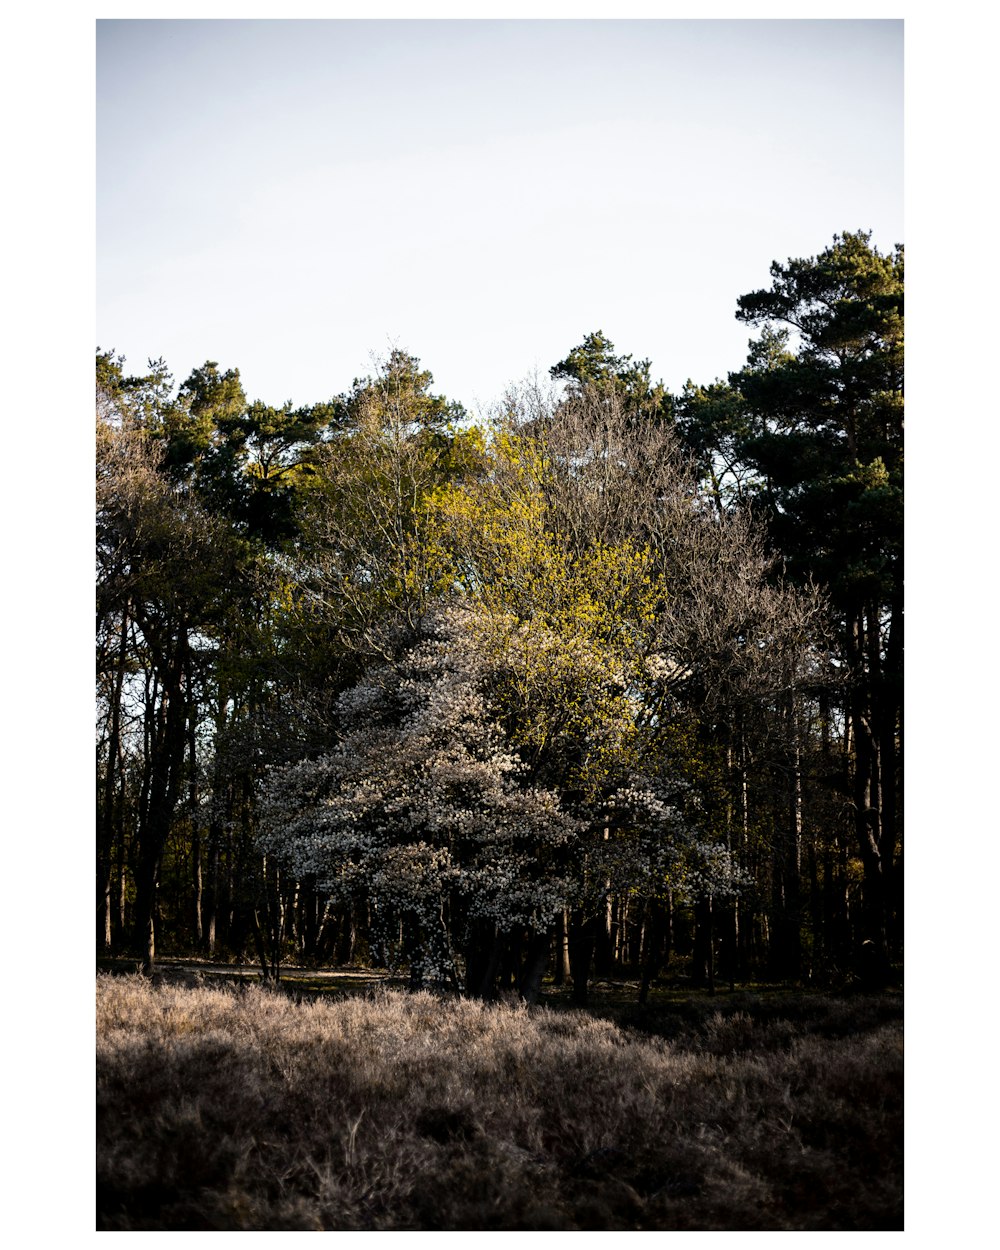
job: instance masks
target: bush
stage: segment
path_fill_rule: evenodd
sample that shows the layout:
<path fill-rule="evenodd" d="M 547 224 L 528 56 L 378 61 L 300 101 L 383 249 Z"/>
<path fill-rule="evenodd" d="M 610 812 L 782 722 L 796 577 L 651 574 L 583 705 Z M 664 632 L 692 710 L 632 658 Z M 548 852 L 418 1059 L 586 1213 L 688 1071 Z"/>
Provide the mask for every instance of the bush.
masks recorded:
<path fill-rule="evenodd" d="M 100 1229 L 426 1229 L 892 1229 L 901 1227 L 901 1026 L 866 1008 L 863 1028 L 852 1036 L 841 1033 L 852 1007 L 816 998 L 809 1019 L 758 1021 L 749 995 L 728 1017 L 715 1009 L 680 1042 L 638 1033 L 581 1012 L 443 999 L 424 993 L 375 992 L 365 997 L 298 1003 L 267 989 L 154 988 L 140 978 L 98 977 L 98 1216 Z M 833 1038 L 814 1025 L 837 1023 Z"/>

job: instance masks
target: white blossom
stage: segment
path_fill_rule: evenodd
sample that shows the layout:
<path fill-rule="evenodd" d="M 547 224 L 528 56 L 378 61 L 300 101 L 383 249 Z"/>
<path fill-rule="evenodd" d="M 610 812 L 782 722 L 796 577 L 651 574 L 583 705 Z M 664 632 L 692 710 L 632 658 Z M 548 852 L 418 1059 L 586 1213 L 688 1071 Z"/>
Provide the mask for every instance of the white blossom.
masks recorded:
<path fill-rule="evenodd" d="M 682 813 L 684 787 L 658 777 L 628 776 L 598 802 L 569 802 L 561 792 L 533 784 L 523 761 L 506 736 L 493 699 L 494 663 L 467 608 L 452 608 L 439 614 L 433 635 L 392 666 L 376 667 L 338 701 L 343 736 L 335 751 L 269 772 L 261 800 L 261 844 L 296 875 L 314 877 L 319 887 L 342 899 L 366 897 L 385 950 L 393 949 L 402 924 L 410 960 L 427 980 L 454 978 L 455 919 L 492 921 L 503 932 L 525 926 L 545 930 L 566 907 L 593 906 L 609 890 L 659 890 L 669 879 L 690 892 L 722 893 L 738 884 L 722 849 L 696 841 Z"/>

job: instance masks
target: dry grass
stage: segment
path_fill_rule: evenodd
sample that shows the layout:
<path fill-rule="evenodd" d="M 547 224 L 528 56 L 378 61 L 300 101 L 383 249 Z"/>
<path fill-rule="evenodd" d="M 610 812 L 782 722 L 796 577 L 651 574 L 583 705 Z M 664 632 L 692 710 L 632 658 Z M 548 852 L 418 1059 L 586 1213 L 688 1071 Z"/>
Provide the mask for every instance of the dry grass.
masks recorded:
<path fill-rule="evenodd" d="M 98 1216 L 100 1229 L 897 1229 L 902 1227 L 902 1051 L 898 1007 L 815 998 L 785 1018 L 747 998 L 730 1010 L 634 1021 L 648 1033 L 574 1011 L 440 1000 L 430 995 L 385 992 L 337 1001 L 294 1002 L 277 992 L 151 986 L 139 977 L 98 977 Z"/>

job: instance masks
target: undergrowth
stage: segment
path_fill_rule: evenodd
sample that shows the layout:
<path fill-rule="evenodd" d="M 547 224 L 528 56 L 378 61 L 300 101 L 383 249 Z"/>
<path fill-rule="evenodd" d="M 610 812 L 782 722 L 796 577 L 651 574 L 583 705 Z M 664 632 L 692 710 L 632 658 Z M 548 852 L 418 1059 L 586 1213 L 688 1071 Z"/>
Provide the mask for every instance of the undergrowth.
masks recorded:
<path fill-rule="evenodd" d="M 740 995 L 721 1009 L 710 1003 L 620 1013 L 617 1021 L 574 1010 L 486 1004 L 381 990 L 351 998 L 298 1001 L 262 988 L 154 987 L 141 977 L 98 976 L 98 1227 L 103 1230 L 768 1229 L 897 1229 L 902 1227 L 902 1050 L 899 999 L 804 996 L 783 1002 Z"/>

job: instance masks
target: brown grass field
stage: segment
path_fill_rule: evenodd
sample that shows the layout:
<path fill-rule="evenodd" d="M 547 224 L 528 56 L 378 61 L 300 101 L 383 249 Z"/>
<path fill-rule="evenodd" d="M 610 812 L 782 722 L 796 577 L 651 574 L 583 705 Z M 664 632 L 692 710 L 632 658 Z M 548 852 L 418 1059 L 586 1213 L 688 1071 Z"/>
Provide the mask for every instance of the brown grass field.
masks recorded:
<path fill-rule="evenodd" d="M 300 998 L 254 986 L 189 987 L 99 973 L 97 983 L 97 1227 L 102 1230 L 893 1230 L 902 1228 L 902 1004 L 899 996 L 841 998 L 811 994 L 662 995 L 643 1010 L 610 1000 L 592 1014 L 569 1009 L 553 996 L 545 1006 L 495 1005 L 378 989 L 355 995 Z"/>

